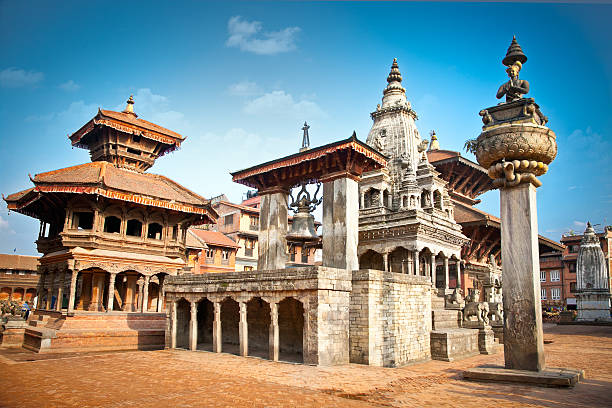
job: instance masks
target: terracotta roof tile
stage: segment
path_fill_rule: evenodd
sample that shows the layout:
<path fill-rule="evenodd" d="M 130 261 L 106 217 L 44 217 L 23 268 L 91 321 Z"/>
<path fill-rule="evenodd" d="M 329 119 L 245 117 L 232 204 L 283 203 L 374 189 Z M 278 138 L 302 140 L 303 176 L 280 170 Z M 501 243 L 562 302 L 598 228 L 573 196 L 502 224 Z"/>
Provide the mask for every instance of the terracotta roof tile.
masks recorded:
<path fill-rule="evenodd" d="M 104 110 L 100 109 L 101 114 L 107 117 L 127 123 L 142 127 L 143 128 L 167 135 L 184 141 L 184 137 L 178 133 L 170 130 L 158 125 L 136 117 L 130 114 L 108 110 Z"/>
<path fill-rule="evenodd" d="M 192 228 L 188 230 L 193 233 L 197 237 L 208 245 L 212 245 L 224 247 L 239 248 L 239 245 L 234 241 L 222 233 L 217 231 L 204 230 L 195 228 Z"/>
<path fill-rule="evenodd" d="M 36 271 L 38 266 L 38 258 L 34 256 L 30 256 L 7 254 L 0 254 L 0 269 L 19 270 Z"/>

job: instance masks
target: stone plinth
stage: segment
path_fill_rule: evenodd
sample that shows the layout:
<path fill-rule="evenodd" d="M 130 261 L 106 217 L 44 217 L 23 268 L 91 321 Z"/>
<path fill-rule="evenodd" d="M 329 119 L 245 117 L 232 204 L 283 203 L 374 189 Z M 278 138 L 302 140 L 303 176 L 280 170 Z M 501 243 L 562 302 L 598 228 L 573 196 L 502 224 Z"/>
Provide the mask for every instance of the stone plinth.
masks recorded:
<path fill-rule="evenodd" d="M 584 378 L 584 371 L 564 368 L 548 368 L 542 371 L 518 370 L 499 367 L 477 367 L 463 372 L 463 378 L 470 380 L 520 383 L 539 386 L 571 387 Z"/>
<path fill-rule="evenodd" d="M 473 356 L 479 354 L 479 338 L 477 329 L 469 329 L 458 328 L 454 329 L 446 329 L 441 331 L 435 330 L 430 333 L 431 351 L 431 359 L 446 361 L 450 362 L 458 359 Z"/>
<path fill-rule="evenodd" d="M 543 344 L 542 319 L 539 281 L 540 277 L 536 198 L 536 189 L 530 182 L 513 187 L 501 189 L 501 231 L 504 286 L 503 300 L 505 317 L 504 342 L 505 362 L 506 368 L 539 371 L 545 367 Z"/>
<path fill-rule="evenodd" d="M 359 270 L 352 273 L 352 291 L 350 297 L 350 334 L 349 341 L 351 362 L 378 366 L 393 367 L 428 359 L 430 358 L 429 332 L 431 328 L 431 303 L 430 282 L 428 277 L 373 270 Z"/>
<path fill-rule="evenodd" d="M 19 347 L 23 344 L 25 329 L 27 327 L 27 323 L 22 319 L 14 319 L 10 318 L 6 322 L 2 324 L 2 329 L 0 332 L 0 348 L 11 347 Z"/>
<path fill-rule="evenodd" d="M 609 290 L 584 290 L 576 294 L 577 302 L 577 313 L 576 322 L 587 322 L 591 321 L 612 322 L 612 319 L 610 315 L 610 294 Z"/>

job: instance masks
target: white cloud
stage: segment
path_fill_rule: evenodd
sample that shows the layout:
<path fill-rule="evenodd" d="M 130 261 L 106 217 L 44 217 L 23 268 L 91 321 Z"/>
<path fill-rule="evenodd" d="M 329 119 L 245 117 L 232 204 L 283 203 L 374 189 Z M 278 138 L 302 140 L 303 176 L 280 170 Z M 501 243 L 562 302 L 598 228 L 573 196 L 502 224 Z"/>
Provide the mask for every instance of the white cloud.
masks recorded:
<path fill-rule="evenodd" d="M 80 89 L 80 85 L 79 85 L 72 80 L 68 80 L 68 81 L 61 84 L 59 86 L 62 90 L 70 92 L 73 91 L 78 91 L 76 90 Z"/>
<path fill-rule="evenodd" d="M 26 86 L 32 86 L 37 84 L 44 79 L 44 74 L 40 72 L 32 71 L 27 71 L 13 67 L 10 67 L 0 71 L 0 86 L 8 88 L 14 88 Z"/>
<path fill-rule="evenodd" d="M 243 81 L 238 83 L 232 84 L 228 87 L 228 93 L 232 95 L 239 96 L 252 96 L 256 95 L 261 94 L 261 90 L 258 85 L 254 82 L 247 81 Z"/>
<path fill-rule="evenodd" d="M 0 217 L 0 231 L 4 232 L 2 233 L 15 234 L 15 232 L 10 226 L 8 221 L 6 220 L 1 216 Z"/>
<path fill-rule="evenodd" d="M 586 229 L 586 222 L 583 222 L 575 220 L 574 222 L 573 220 L 573 227 L 577 228 L 581 228 L 582 230 Z"/>
<path fill-rule="evenodd" d="M 569 192 L 570 191 L 574 190 L 578 187 L 574 185 L 570 186 L 568 188 Z"/>
<path fill-rule="evenodd" d="M 153 93 L 150 88 L 140 88 L 134 95 L 134 110 L 141 118 L 168 128 L 174 130 L 177 128 L 184 128 L 186 122 L 184 114 L 170 108 L 171 104 L 169 99 L 165 96 Z M 125 102 L 114 109 L 121 111 L 125 109 Z"/>
<path fill-rule="evenodd" d="M 570 135 L 568 141 L 569 145 L 573 146 L 575 151 L 587 152 L 592 155 L 606 161 L 609 161 L 609 154 L 601 154 L 612 150 L 612 144 L 596 131 L 595 133 L 589 125 L 586 130 L 578 129 L 574 130 Z"/>
<path fill-rule="evenodd" d="M 274 115 L 287 116 L 302 120 L 309 120 L 316 118 L 327 117 L 326 113 L 314 102 L 306 99 L 299 100 L 295 100 L 292 95 L 280 90 L 267 93 L 255 99 L 248 102 L 243 109 L 245 113 L 255 115 Z"/>
<path fill-rule="evenodd" d="M 96 114 L 99 105 L 95 104 L 87 104 L 82 99 L 71 103 L 65 110 L 58 112 L 54 112 L 42 115 L 34 115 L 26 117 L 25 121 L 41 121 L 60 120 L 66 119 L 78 121 L 86 121 L 92 118 Z"/>
<path fill-rule="evenodd" d="M 229 37 L 226 42 L 227 47 L 236 47 L 242 50 L 261 55 L 271 55 L 296 50 L 295 39 L 296 34 L 300 31 L 300 27 L 288 27 L 280 31 L 266 32 L 262 31 L 262 23 L 257 21 L 250 21 L 245 20 L 240 16 L 232 16 L 228 22 L 228 29 Z"/>

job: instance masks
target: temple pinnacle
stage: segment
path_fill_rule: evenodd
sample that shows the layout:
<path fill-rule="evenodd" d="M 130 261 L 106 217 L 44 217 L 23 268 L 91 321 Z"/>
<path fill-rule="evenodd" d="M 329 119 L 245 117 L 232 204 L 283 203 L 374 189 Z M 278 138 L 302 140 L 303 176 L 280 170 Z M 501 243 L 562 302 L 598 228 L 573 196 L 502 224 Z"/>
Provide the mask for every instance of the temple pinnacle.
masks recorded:
<path fill-rule="evenodd" d="M 127 100 L 127 104 L 125 110 L 124 109 L 123 113 L 131 114 L 137 117 L 138 116 L 134 111 L 133 106 L 135 102 L 134 103 L 133 95 L 130 95 L 129 99 Z"/>
<path fill-rule="evenodd" d="M 526 57 L 517 41 L 514 35 L 512 41 L 508 49 L 505 57 L 503 58 L 502 63 L 507 66 L 509 66 L 518 61 L 523 64 L 527 61 L 527 57 Z"/>
<path fill-rule="evenodd" d="M 387 79 L 388 84 L 389 83 L 394 82 L 400 82 L 401 84 L 402 79 L 401 75 L 397 61 L 397 58 L 394 58 L 393 61 L 392 65 L 391 70 Z"/>
<path fill-rule="evenodd" d="M 298 150 L 301 152 L 307 150 L 311 149 L 310 148 L 309 132 L 308 131 L 310 127 L 307 123 L 306 120 L 303 127 L 302 126 L 303 134 L 303 138 L 302 147 Z"/>
<path fill-rule="evenodd" d="M 434 129 L 430 132 L 431 140 L 428 151 L 440 150 L 440 146 Z"/>

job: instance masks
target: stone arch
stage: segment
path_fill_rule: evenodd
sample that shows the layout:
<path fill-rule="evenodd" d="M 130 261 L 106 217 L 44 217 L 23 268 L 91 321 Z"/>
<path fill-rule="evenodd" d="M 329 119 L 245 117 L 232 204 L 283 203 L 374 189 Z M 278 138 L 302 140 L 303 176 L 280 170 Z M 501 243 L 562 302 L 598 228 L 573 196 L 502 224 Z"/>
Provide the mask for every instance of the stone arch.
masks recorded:
<path fill-rule="evenodd" d="M 373 250 L 367 250 L 359 259 L 359 265 L 360 269 L 367 269 L 384 270 L 384 260 L 382 255 Z"/>
<path fill-rule="evenodd" d="M 204 297 L 199 300 L 197 304 L 197 349 L 209 351 L 213 351 L 213 333 L 214 311 L 214 305 L 208 298 Z"/>
<path fill-rule="evenodd" d="M 383 197 L 383 206 L 387 207 L 391 207 L 390 199 L 390 195 L 388 189 L 384 189 L 382 193 Z"/>
<path fill-rule="evenodd" d="M 464 286 L 459 282 L 460 276 L 460 267 L 457 262 L 459 259 L 454 254 L 449 257 L 449 288 L 455 288 Z"/>
<path fill-rule="evenodd" d="M 189 349 L 189 330 L 191 318 L 191 314 L 190 309 L 191 309 L 190 302 L 183 298 L 181 298 L 175 302 L 176 312 L 176 348 L 182 348 Z"/>
<path fill-rule="evenodd" d="M 426 189 L 423 189 L 420 196 L 420 202 L 421 208 L 426 208 L 431 206 L 430 195 L 430 191 Z"/>
<path fill-rule="evenodd" d="M 12 299 L 14 301 L 24 301 L 25 289 L 21 287 L 16 287 L 13 292 Z"/>
<path fill-rule="evenodd" d="M 240 314 L 239 303 L 228 295 L 221 303 L 221 324 L 222 350 L 223 350 L 232 354 L 239 354 L 239 347 L 240 343 L 239 336 L 239 322 Z"/>
<path fill-rule="evenodd" d="M 37 290 L 34 288 L 29 288 L 26 290 L 25 299 L 26 301 L 31 302 L 33 301 L 37 294 Z"/>
<path fill-rule="evenodd" d="M 438 190 L 434 190 L 433 195 L 433 203 L 434 207 L 440 210 L 442 210 L 442 195 L 440 191 Z"/>
<path fill-rule="evenodd" d="M 10 298 L 12 291 L 10 287 L 2 287 L 0 290 L 0 300 L 7 300 Z"/>
<path fill-rule="evenodd" d="M 402 196 L 402 207 L 404 208 L 408 208 L 409 204 L 408 197 L 409 196 L 406 195 Z"/>
<path fill-rule="evenodd" d="M 398 247 L 389 253 L 388 259 L 388 263 L 389 271 L 399 273 L 409 274 L 410 270 L 410 253 L 407 248 L 402 247 Z"/>
<path fill-rule="evenodd" d="M 364 194 L 364 207 L 367 208 L 376 207 L 380 205 L 380 196 L 379 198 L 380 191 L 373 187 L 369 187 Z"/>
<path fill-rule="evenodd" d="M 431 266 L 432 252 L 429 247 L 424 247 L 419 253 L 419 271 L 415 273 L 415 275 L 422 276 L 431 276 Z"/>
<path fill-rule="evenodd" d="M 436 256 L 436 288 L 445 288 L 445 278 L 446 280 L 444 262 L 445 256 L 444 254 L 441 250 Z"/>
<path fill-rule="evenodd" d="M 287 297 L 278 304 L 279 343 L 279 359 L 283 360 L 303 363 L 303 355 L 304 347 L 303 343 L 304 333 L 304 308 L 303 303 L 293 297 Z"/>
<path fill-rule="evenodd" d="M 260 297 L 254 297 L 247 302 L 248 350 L 248 354 L 264 358 L 269 358 L 269 333 L 271 321 L 271 309 L 269 303 Z"/>

